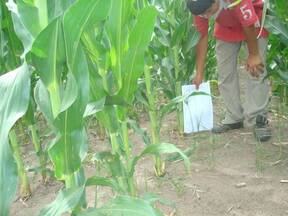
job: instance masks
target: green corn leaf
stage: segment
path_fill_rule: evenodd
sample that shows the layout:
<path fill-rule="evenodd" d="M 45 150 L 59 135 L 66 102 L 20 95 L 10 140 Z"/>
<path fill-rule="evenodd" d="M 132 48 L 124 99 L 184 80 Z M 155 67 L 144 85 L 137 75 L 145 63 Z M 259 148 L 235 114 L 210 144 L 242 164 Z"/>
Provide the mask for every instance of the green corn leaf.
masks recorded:
<path fill-rule="evenodd" d="M 103 77 L 103 85 L 105 89 L 109 95 L 114 95 L 118 93 L 122 86 L 122 73 L 121 69 L 122 55 L 122 51 L 123 45 L 126 40 L 123 34 L 123 28 L 126 24 L 122 18 L 125 13 L 125 0 L 119 0 L 117 1 L 113 1 L 109 17 L 105 25 L 106 31 L 109 37 L 110 51 L 107 55 L 109 55 L 111 63 L 111 70 L 107 71 Z"/>
<path fill-rule="evenodd" d="M 54 126 L 57 130 L 57 137 L 50 147 L 48 151 L 55 167 L 55 174 L 57 178 L 63 179 L 81 168 L 81 161 L 85 156 L 87 149 L 87 136 L 85 130 L 83 116 L 88 102 L 89 92 L 88 64 L 82 50 L 79 45 L 80 38 L 85 26 L 92 20 L 96 22 L 105 18 L 109 10 L 109 4 L 104 4 L 105 0 L 93 1 L 82 0 L 77 2 L 65 13 L 62 26 L 61 17 L 52 22 L 48 26 L 37 38 L 33 46 L 33 58 L 36 65 L 37 71 L 46 71 L 46 74 L 42 74 L 41 78 L 49 92 L 53 116 L 55 118 Z M 68 77 L 68 83 L 62 83 L 61 78 L 63 71 L 64 64 L 66 60 L 69 68 Z M 50 108 L 48 103 L 42 103 L 46 111 L 46 115 L 51 117 Z M 69 75 L 72 80 L 69 86 Z M 62 106 L 67 109 L 61 109 Z M 60 34 L 64 31 L 64 35 Z M 62 52 L 66 49 L 66 53 Z M 60 91 L 64 89 L 64 93 Z"/>
<path fill-rule="evenodd" d="M 196 32 L 193 32 L 192 37 L 187 38 L 187 41 L 184 46 L 183 52 L 188 54 L 189 50 L 190 52 L 192 48 L 196 46 L 201 37 L 201 35 L 198 31 L 194 31 Z"/>
<path fill-rule="evenodd" d="M 23 51 L 23 49 L 22 45 L 20 41 L 17 37 L 13 27 L 12 17 L 5 4 L 1 4 L 0 9 L 0 63 L 0 74 L 9 71 L 13 70 L 15 68 L 20 66 L 20 56 Z"/>
<path fill-rule="evenodd" d="M 138 122 L 130 119 L 128 121 L 129 126 L 133 129 L 135 133 L 139 135 L 147 146 L 151 144 L 151 141 L 149 135 L 147 133 L 147 131 L 146 131 L 140 127 L 141 126 L 137 123 Z"/>
<path fill-rule="evenodd" d="M 184 37 L 185 32 L 187 31 L 186 26 L 186 20 L 183 21 L 183 22 L 178 25 L 173 34 L 171 40 L 171 48 L 181 43 Z"/>
<path fill-rule="evenodd" d="M 32 55 L 33 61 L 42 80 L 49 92 L 52 108 L 54 118 L 56 118 L 58 114 L 68 108 L 74 102 L 77 97 L 77 86 L 74 77 L 69 72 L 73 72 L 73 66 L 75 65 L 75 61 L 79 62 L 75 57 L 78 49 L 80 38 L 86 25 L 93 21 L 98 22 L 104 19 L 108 14 L 110 6 L 109 2 L 103 0 L 93 1 L 81 0 L 70 7 L 67 12 L 64 13 L 63 26 L 61 17 L 55 20 L 48 25 L 46 29 L 41 32 L 33 44 Z M 64 87 L 61 82 L 62 73 L 65 71 L 66 61 L 69 69 L 68 76 L 68 84 Z"/>
<path fill-rule="evenodd" d="M 150 145 L 145 148 L 142 152 L 142 153 L 137 156 L 133 158 L 132 162 L 130 164 L 130 175 L 132 176 L 135 170 L 135 167 L 138 161 L 143 157 L 147 155 L 158 155 L 165 154 L 178 153 L 184 161 L 184 163 L 188 172 L 189 172 L 190 168 L 190 162 L 187 156 L 178 148 L 175 145 L 167 143 L 162 143 L 160 144 Z"/>
<path fill-rule="evenodd" d="M 142 198 L 143 199 L 147 201 L 152 205 L 157 202 L 158 202 L 166 206 L 169 206 L 174 208 L 175 210 L 176 206 L 176 203 L 172 201 L 161 197 L 155 194 L 151 193 L 145 193 Z"/>
<path fill-rule="evenodd" d="M 107 61 L 109 58 L 109 68 L 103 77 L 103 85 L 108 94 L 111 96 L 118 94 L 124 84 L 122 76 L 123 74 L 122 68 L 123 56 L 124 51 L 127 49 L 127 42 L 130 29 L 130 26 L 132 23 L 134 12 L 133 7 L 135 0 L 118 0 L 113 2 L 109 16 L 107 21 L 105 24 L 105 30 L 108 37 L 106 38 L 109 44 L 109 50 L 106 54 Z"/>
<path fill-rule="evenodd" d="M 266 22 L 265 26 L 270 32 L 279 36 L 282 42 L 288 45 L 288 27 L 287 22 L 285 25 L 285 22 L 280 22 L 282 21 L 278 18 L 274 16 L 271 16 L 267 15 L 266 18 Z"/>
<path fill-rule="evenodd" d="M 94 155 L 94 160 L 103 164 L 113 177 L 125 177 L 125 174 L 124 165 L 120 159 L 119 155 L 117 154 L 113 154 L 110 152 L 99 152 Z"/>
<path fill-rule="evenodd" d="M 121 190 L 117 182 L 114 180 L 110 178 L 101 177 L 95 176 L 92 177 L 88 179 L 87 179 L 86 183 L 86 187 L 93 186 L 104 186 L 109 187 L 116 191 L 121 192 Z"/>
<path fill-rule="evenodd" d="M 188 157 L 189 157 L 194 154 L 198 147 L 198 145 L 197 144 L 193 144 L 183 151 L 184 154 Z M 166 159 L 167 161 L 172 162 L 176 161 L 183 160 L 182 156 L 178 153 L 176 153 L 169 155 Z"/>
<path fill-rule="evenodd" d="M 103 111 L 95 113 L 97 118 L 106 129 L 111 133 L 117 133 L 119 126 L 118 118 L 116 110 L 114 106 L 110 105 L 105 105 Z"/>
<path fill-rule="evenodd" d="M 83 117 L 86 107 L 88 103 L 89 95 L 89 85 L 88 68 L 86 60 L 84 53 L 82 49 L 78 49 L 75 60 L 75 65 L 73 65 L 74 70 L 73 73 L 77 82 L 77 86 L 81 86 L 81 88 L 78 88 L 78 96 L 74 102 L 67 110 L 60 114 L 58 116 L 55 120 L 54 126 L 57 128 L 58 134 L 58 138 L 54 144 L 50 147 L 48 151 L 51 158 L 55 166 L 55 175 L 60 179 L 64 179 L 66 175 L 70 175 L 76 171 L 81 167 L 81 162 L 84 158 L 86 154 L 87 150 L 87 135 L 85 129 L 85 125 Z"/>
<path fill-rule="evenodd" d="M 5 74 L 0 77 L 0 93 L 1 97 L 0 104 L 0 170 L 0 215 L 7 216 L 9 211 L 9 207 L 16 192 L 17 184 L 17 168 L 9 145 L 8 136 L 10 130 L 19 118 L 23 116 L 28 108 L 29 101 L 30 95 L 30 75 L 27 64 L 25 62 L 22 66 L 11 72 Z"/>
<path fill-rule="evenodd" d="M 39 35 L 35 41 L 31 52 L 32 54 L 32 60 L 35 67 L 40 77 L 47 89 L 49 93 L 52 109 L 53 115 L 55 119 L 60 112 L 61 108 L 61 95 L 60 91 L 61 87 L 61 77 L 63 65 L 65 61 L 65 53 L 62 51 L 65 50 L 63 34 L 61 28 L 61 23 L 60 19 L 56 19 L 45 28 Z M 73 94 L 74 100 L 78 95 Z"/>
<path fill-rule="evenodd" d="M 23 0 L 16 0 L 16 4 L 14 0 L 8 0 L 7 5 L 12 14 L 14 26 L 15 31 L 19 39 L 21 40 L 24 47 L 24 52 L 22 58 L 30 51 L 34 41 L 40 32 L 47 27 L 48 24 L 58 16 L 62 14 L 75 0 L 35 0 L 31 1 Z"/>
<path fill-rule="evenodd" d="M 106 100 L 106 97 L 103 98 L 98 101 L 89 103 L 86 108 L 84 115 L 84 117 L 92 116 L 93 115 L 97 113 L 98 112 L 102 111 L 104 108 Z"/>
<path fill-rule="evenodd" d="M 40 216 L 60 216 L 64 213 L 73 209 L 77 206 L 84 192 L 85 188 L 84 184 L 83 186 L 79 187 L 76 187 L 64 190 L 59 193 L 56 198 L 53 202 L 43 209 L 41 211 L 39 215 Z"/>
<path fill-rule="evenodd" d="M 157 10 L 153 7 L 147 7 L 142 9 L 137 17 L 137 21 L 129 36 L 129 50 L 125 56 L 122 69 L 124 75 L 123 79 L 125 84 L 122 89 L 120 93 L 127 101 L 133 101 L 133 96 L 137 88 L 137 81 L 141 75 L 144 71 L 144 54 L 146 50 L 151 39 L 155 24 L 157 14 Z"/>
<path fill-rule="evenodd" d="M 29 52 L 31 48 L 36 36 L 41 30 L 38 22 L 36 21 L 39 20 L 35 18 L 35 13 L 32 13 L 29 15 L 25 12 L 26 4 L 25 2 L 20 0 L 18 5 L 13 1 L 15 0 L 9 0 L 6 4 L 8 8 L 11 12 L 15 31 L 19 39 L 21 40 L 24 47 L 24 52 L 22 55 L 22 59 Z M 35 24 L 30 23 L 35 21 Z M 27 6 L 30 7 L 31 9 L 31 6 Z"/>
<path fill-rule="evenodd" d="M 89 210 L 85 213 L 79 214 L 79 216 L 103 216 L 107 215 L 112 216 L 118 216 L 122 215 L 129 216 L 163 216 L 163 214 L 161 213 L 155 208 L 147 201 L 139 198 L 137 198 L 126 196 L 117 196 L 116 198 L 112 200 L 109 204 L 101 208 L 97 209 L 91 209 Z"/>
<path fill-rule="evenodd" d="M 81 36 L 85 28 L 93 23 L 94 24 L 105 19 L 108 15 L 111 5 L 111 0 L 97 0 L 93 1 L 89 0 L 81 0 L 77 2 L 65 13 L 63 21 L 64 30 L 66 46 L 67 61 L 71 71 L 75 60 L 75 58 Z"/>
<path fill-rule="evenodd" d="M 87 58 L 89 70 L 90 84 L 90 90 L 91 96 L 90 94 L 91 102 L 93 102 L 98 101 L 105 97 L 106 97 L 107 93 L 105 92 L 103 84 L 103 80 L 101 76 L 97 73 L 96 72 L 97 70 L 95 66 L 90 59 L 90 58 L 89 54 Z M 84 44 L 85 50 L 87 49 L 87 48 Z M 98 65 L 97 63 L 97 67 L 99 67 Z"/>
<path fill-rule="evenodd" d="M 280 78 L 286 82 L 288 82 L 288 71 L 284 71 L 278 70 L 277 72 Z"/>
<path fill-rule="evenodd" d="M 38 80 L 36 85 L 34 89 L 34 95 L 35 101 L 41 111 L 44 115 L 45 117 L 52 126 L 54 119 L 54 118 L 52 110 L 52 105 L 51 105 L 49 93 L 44 84 L 41 80 Z"/>
<path fill-rule="evenodd" d="M 45 0 L 47 1 L 48 13 L 49 21 L 50 21 L 59 16 L 63 14 L 69 7 L 70 6 L 74 3 L 75 3 L 76 0 Z"/>

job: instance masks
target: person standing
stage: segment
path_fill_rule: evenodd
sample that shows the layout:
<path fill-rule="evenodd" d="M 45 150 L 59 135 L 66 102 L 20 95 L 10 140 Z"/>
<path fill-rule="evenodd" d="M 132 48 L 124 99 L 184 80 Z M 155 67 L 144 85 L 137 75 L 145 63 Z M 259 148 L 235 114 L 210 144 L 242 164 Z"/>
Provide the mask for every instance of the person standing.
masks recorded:
<path fill-rule="evenodd" d="M 245 126 L 253 126 L 256 139 L 260 141 L 268 141 L 271 137 L 271 130 L 268 123 L 267 116 L 267 108 L 269 100 L 269 87 L 268 80 L 265 79 L 267 72 L 265 68 L 265 64 L 268 40 L 268 33 L 265 29 L 261 29 L 261 22 L 263 10 L 263 0 L 187 0 L 187 7 L 194 16 L 194 24 L 196 28 L 201 34 L 201 38 L 196 47 L 196 74 L 193 82 L 198 89 L 204 77 L 204 69 L 208 46 L 208 37 L 209 19 L 213 18 L 215 22 L 214 36 L 216 39 L 216 52 L 219 90 L 224 102 L 227 111 L 224 120 L 217 126 L 212 129 L 212 133 L 222 133 L 227 131 L 244 127 L 244 119 L 245 121 Z M 242 45 L 246 45 L 248 56 L 246 61 L 247 79 L 245 104 L 241 105 L 239 82 L 239 76 L 237 68 L 237 61 L 240 49 Z"/>

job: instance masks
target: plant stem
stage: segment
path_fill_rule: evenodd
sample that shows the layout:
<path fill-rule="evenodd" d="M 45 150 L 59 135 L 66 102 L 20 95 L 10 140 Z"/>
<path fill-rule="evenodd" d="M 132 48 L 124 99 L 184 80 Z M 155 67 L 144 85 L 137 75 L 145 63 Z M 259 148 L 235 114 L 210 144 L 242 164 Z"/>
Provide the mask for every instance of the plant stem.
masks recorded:
<path fill-rule="evenodd" d="M 56 118 L 60 111 L 61 105 L 61 101 L 60 96 L 58 92 L 59 92 L 59 86 L 56 84 L 49 86 L 48 89 L 50 96 L 50 97 L 52 108 L 53 117 L 55 117 Z"/>
<path fill-rule="evenodd" d="M 75 188 L 75 187 L 79 187 L 85 184 L 85 175 L 83 167 L 81 167 L 80 170 L 70 175 L 66 175 L 65 178 L 65 185 L 66 189 Z M 72 215 L 76 215 L 80 212 L 82 208 L 86 208 L 87 206 L 86 196 L 85 189 L 78 204 L 73 210 Z"/>
<path fill-rule="evenodd" d="M 128 128 L 126 120 L 124 123 L 123 121 L 121 125 L 122 127 L 122 131 L 124 146 L 125 153 L 127 158 L 129 159 L 131 156 L 131 149 L 129 143 Z"/>
<path fill-rule="evenodd" d="M 117 133 L 109 133 L 111 142 L 112 150 L 112 154 L 114 154 L 118 153 L 120 148 L 117 140 Z"/>
<path fill-rule="evenodd" d="M 127 121 L 123 121 L 121 125 L 122 129 L 122 134 L 124 146 L 124 149 L 127 160 L 130 160 L 131 156 L 131 149 L 129 143 L 129 139 L 128 130 Z M 129 193 L 130 196 L 132 196 L 136 197 L 137 195 L 137 193 L 134 178 L 133 176 L 127 176 L 126 182 L 127 180 L 127 186 Z M 128 171 L 128 169 L 126 166 L 125 170 Z"/>
<path fill-rule="evenodd" d="M 21 182 L 20 191 L 21 198 L 25 200 L 26 199 L 28 199 L 31 195 L 31 191 L 29 181 L 24 165 L 24 163 L 21 157 L 20 147 L 18 143 L 17 138 L 15 131 L 15 130 L 12 129 L 9 135 L 10 142 L 13 153 L 17 164 L 18 170 L 18 174 Z"/>
<path fill-rule="evenodd" d="M 36 125 L 30 125 L 29 128 L 32 137 L 32 141 L 34 145 L 35 150 L 39 160 L 41 172 L 43 182 L 45 182 L 47 177 L 46 167 L 46 163 L 45 156 L 43 152 L 42 147 L 40 143 L 40 140 L 37 131 Z"/>
<path fill-rule="evenodd" d="M 132 177 L 128 177 L 127 180 L 128 187 L 129 191 L 129 195 L 135 197 L 137 196 L 137 192 L 135 182 L 133 175 Z"/>
<path fill-rule="evenodd" d="M 152 91 L 151 79 L 151 74 L 150 70 L 148 66 L 146 66 L 144 71 L 145 75 L 145 81 L 147 94 L 149 106 L 149 113 L 151 128 L 152 145 L 153 144 L 160 144 L 159 131 L 157 115 L 155 99 L 155 96 Z M 158 156 L 155 156 L 155 172 L 157 176 L 161 176 L 165 175 L 165 164 L 162 160 L 160 155 L 156 155 Z"/>
<path fill-rule="evenodd" d="M 176 97 L 179 96 L 181 96 L 182 92 L 181 88 L 182 84 L 181 81 L 177 81 L 179 80 L 180 72 L 179 60 L 178 57 L 179 47 L 176 45 L 173 49 L 174 59 L 175 77 L 176 82 L 175 85 L 175 89 Z M 183 111 L 183 107 L 182 103 L 179 103 L 177 107 L 177 113 L 178 129 L 180 134 L 183 134 L 184 132 L 184 126 Z"/>

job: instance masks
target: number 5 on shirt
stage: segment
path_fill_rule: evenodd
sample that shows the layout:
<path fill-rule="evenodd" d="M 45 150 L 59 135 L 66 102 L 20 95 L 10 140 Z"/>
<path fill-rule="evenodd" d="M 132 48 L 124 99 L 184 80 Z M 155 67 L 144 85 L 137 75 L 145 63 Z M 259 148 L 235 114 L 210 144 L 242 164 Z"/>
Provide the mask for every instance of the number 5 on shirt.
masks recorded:
<path fill-rule="evenodd" d="M 244 5 L 240 7 L 240 9 L 244 19 L 247 20 L 251 19 L 252 17 L 252 10 L 248 8 L 247 9 L 248 4 L 244 4 Z"/>

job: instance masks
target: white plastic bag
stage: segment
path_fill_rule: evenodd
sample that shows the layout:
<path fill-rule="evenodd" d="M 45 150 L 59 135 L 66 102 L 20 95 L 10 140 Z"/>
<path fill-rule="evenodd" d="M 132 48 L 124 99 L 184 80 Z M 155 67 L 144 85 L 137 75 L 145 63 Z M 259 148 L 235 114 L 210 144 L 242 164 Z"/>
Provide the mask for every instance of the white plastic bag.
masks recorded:
<path fill-rule="evenodd" d="M 189 96 L 183 103 L 184 125 L 184 133 L 190 133 L 204 131 L 211 130 L 213 126 L 213 108 L 210 87 L 210 83 L 206 82 L 201 84 L 198 91 L 194 85 L 186 85 L 182 86 L 182 94 L 183 96 L 192 94 L 194 92 L 202 92 L 206 95 L 202 94 Z"/>

